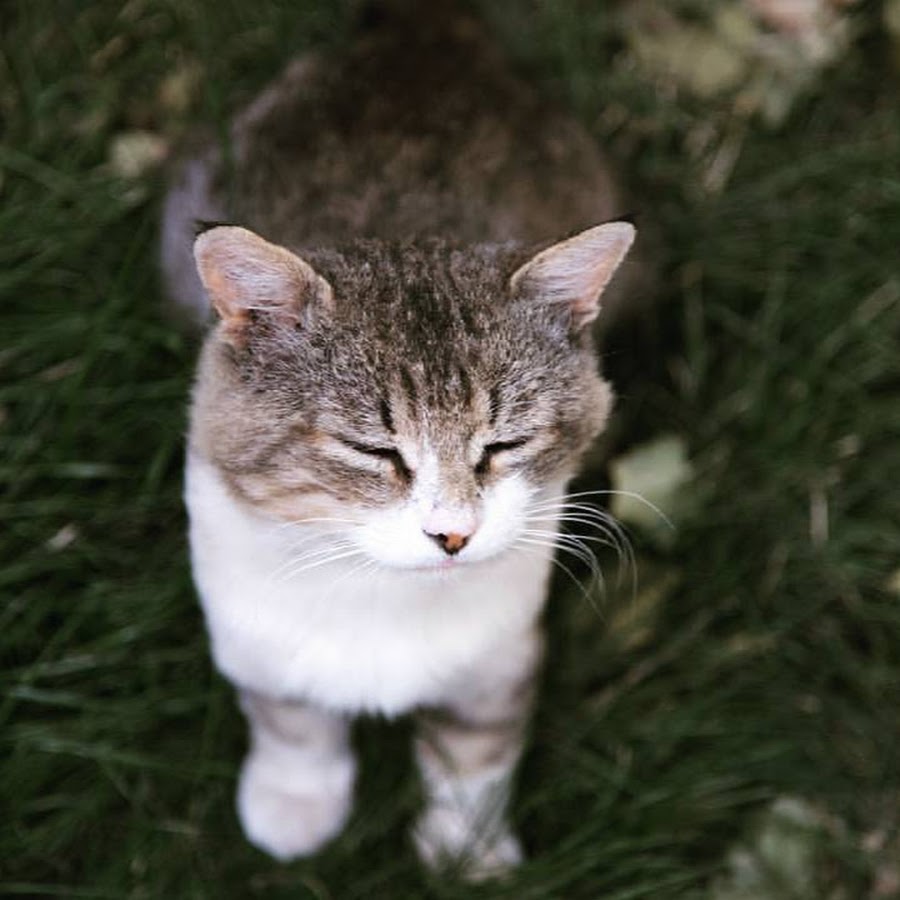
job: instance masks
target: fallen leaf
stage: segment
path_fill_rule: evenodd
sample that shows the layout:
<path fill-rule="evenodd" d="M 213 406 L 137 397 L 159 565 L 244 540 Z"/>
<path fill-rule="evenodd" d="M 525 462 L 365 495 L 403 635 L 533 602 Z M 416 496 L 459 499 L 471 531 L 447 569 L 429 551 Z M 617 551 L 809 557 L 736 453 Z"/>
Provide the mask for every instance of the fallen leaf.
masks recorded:
<path fill-rule="evenodd" d="M 202 66 L 195 60 L 185 60 L 179 64 L 162 80 L 157 91 L 157 102 L 164 115 L 169 118 L 178 118 L 183 116 L 190 110 L 198 91 L 202 76 Z"/>
<path fill-rule="evenodd" d="M 46 542 L 46 548 L 54 552 L 58 552 L 63 550 L 69 546 L 80 536 L 77 527 L 72 523 L 68 523 L 61 528 L 50 538 Z"/>
<path fill-rule="evenodd" d="M 115 174 L 125 179 L 134 180 L 142 177 L 160 165 L 167 156 L 169 148 L 168 141 L 160 135 L 146 131 L 137 130 L 118 134 L 112 140 L 109 151 L 108 159 L 110 167 Z"/>
<path fill-rule="evenodd" d="M 900 568 L 898 568 L 889 576 L 885 584 L 885 589 L 889 592 L 899 597 L 900 597 Z"/>
<path fill-rule="evenodd" d="M 739 116 L 757 115 L 774 127 L 782 122 L 799 96 L 813 88 L 827 67 L 840 59 L 854 34 L 851 20 L 844 10 L 856 0 L 748 0 L 707 4 L 704 15 L 687 20 L 672 12 L 672 5 L 655 0 L 636 0 L 622 17 L 622 31 L 634 63 L 665 90 L 674 87 L 709 101 L 718 97 L 730 98 L 732 111 Z M 900 29 L 900 11 L 885 7 L 885 27 Z M 892 8 L 899 0 L 888 0 Z"/>
<path fill-rule="evenodd" d="M 638 527 L 662 544 L 670 543 L 674 537 L 673 522 L 677 521 L 683 509 L 684 489 L 693 475 L 683 438 L 676 435 L 665 435 L 635 448 L 610 462 L 610 473 L 614 491 L 610 507 L 612 514 L 621 521 Z"/>
<path fill-rule="evenodd" d="M 753 833 L 729 854 L 727 873 L 715 882 L 709 895 L 712 900 L 821 900 L 820 870 L 823 841 L 828 835 L 840 832 L 844 824 L 818 806 L 798 797 L 783 796 L 778 798 L 764 811 Z"/>
<path fill-rule="evenodd" d="M 692 26 L 677 26 L 661 32 L 635 32 L 630 35 L 630 45 L 640 65 L 649 70 L 657 78 L 671 79 L 680 86 L 701 97 L 710 97 L 732 89 L 740 83 L 745 74 L 745 62 L 707 30 Z"/>

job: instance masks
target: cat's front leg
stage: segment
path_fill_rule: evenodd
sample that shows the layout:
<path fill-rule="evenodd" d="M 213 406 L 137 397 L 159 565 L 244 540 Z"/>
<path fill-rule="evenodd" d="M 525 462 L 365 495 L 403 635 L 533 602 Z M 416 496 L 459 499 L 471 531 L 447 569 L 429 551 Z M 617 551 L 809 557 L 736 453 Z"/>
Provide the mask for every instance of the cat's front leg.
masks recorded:
<path fill-rule="evenodd" d="M 240 704 L 250 726 L 251 747 L 242 767 L 237 795 L 239 817 L 247 838 L 261 849 L 282 860 L 313 853 L 340 831 L 350 811 L 356 766 L 349 744 L 349 720 L 307 704 L 277 700 L 243 690 L 240 695 Z"/>
<path fill-rule="evenodd" d="M 522 859 L 522 850 L 506 819 L 512 778 L 521 753 L 530 713 L 542 643 L 540 633 L 533 631 L 507 642 L 471 671 L 456 695 L 440 708 L 423 710 L 417 715 L 416 758 L 423 777 L 426 795 L 426 805 L 412 832 L 421 859 L 431 867 L 459 866 L 463 876 L 472 881 L 497 876 L 517 865 Z"/>

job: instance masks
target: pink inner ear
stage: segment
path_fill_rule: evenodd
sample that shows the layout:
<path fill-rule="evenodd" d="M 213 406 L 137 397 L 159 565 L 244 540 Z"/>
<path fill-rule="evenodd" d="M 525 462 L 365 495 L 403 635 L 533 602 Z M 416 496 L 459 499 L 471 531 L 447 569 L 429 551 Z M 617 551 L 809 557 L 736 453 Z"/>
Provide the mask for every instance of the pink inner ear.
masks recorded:
<path fill-rule="evenodd" d="M 234 284 L 220 271 L 213 267 L 209 267 L 207 271 L 201 276 L 208 293 L 217 311 L 222 318 L 229 318 L 246 311 L 241 309 L 237 301 L 238 297 Z"/>
<path fill-rule="evenodd" d="M 535 295 L 548 301 L 569 304 L 578 327 L 586 324 L 598 315 L 600 296 L 624 259 L 634 239 L 635 230 L 629 223 L 614 222 L 592 228 L 542 251 L 518 270 L 510 280 L 513 290 L 526 283 Z"/>
<path fill-rule="evenodd" d="M 266 241 L 249 230 L 233 226 L 220 226 L 203 233 L 197 239 L 193 248 L 201 280 L 215 308 L 229 329 L 238 330 L 249 322 L 251 309 L 268 310 L 287 323 L 296 324 L 305 306 L 312 302 L 331 305 L 331 287 L 304 261 L 286 249 Z"/>

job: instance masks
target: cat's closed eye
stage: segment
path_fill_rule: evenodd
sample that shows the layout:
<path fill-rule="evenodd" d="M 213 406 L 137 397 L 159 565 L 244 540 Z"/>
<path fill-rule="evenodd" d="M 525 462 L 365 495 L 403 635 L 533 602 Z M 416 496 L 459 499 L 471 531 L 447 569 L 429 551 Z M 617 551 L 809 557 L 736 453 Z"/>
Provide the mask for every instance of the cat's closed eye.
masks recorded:
<path fill-rule="evenodd" d="M 391 463 L 397 476 L 404 480 L 411 480 L 413 472 L 407 464 L 400 451 L 393 447 L 364 444 L 347 438 L 339 438 L 340 442 L 359 454 L 384 460 Z"/>
<path fill-rule="evenodd" d="M 489 471 L 491 462 L 495 457 L 505 452 L 516 450 L 526 445 L 532 436 L 524 436 L 513 440 L 495 442 L 488 444 L 483 448 L 481 457 L 475 467 L 475 473 L 478 475 L 484 475 Z"/>

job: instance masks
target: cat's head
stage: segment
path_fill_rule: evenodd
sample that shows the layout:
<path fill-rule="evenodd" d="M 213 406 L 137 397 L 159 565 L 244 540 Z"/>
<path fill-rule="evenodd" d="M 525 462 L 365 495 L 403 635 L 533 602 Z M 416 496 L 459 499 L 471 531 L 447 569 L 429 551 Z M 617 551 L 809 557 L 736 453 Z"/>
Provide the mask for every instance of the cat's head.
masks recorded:
<path fill-rule="evenodd" d="M 314 251 L 300 257 L 241 228 L 221 225 L 199 235 L 194 248 L 200 275 L 220 320 L 204 346 L 194 397 L 191 446 L 216 466 L 233 493 L 263 515 L 283 522 L 316 523 L 377 563 L 400 568 L 444 567 L 489 558 L 511 547 L 522 535 L 535 502 L 547 503 L 576 471 L 579 459 L 603 426 L 611 405 L 611 390 L 598 374 L 589 325 L 599 311 L 601 294 L 627 252 L 635 233 L 627 223 L 612 223 L 587 230 L 524 261 L 509 247 L 458 248 L 437 242 L 400 246 L 363 241 L 338 251 Z"/>

